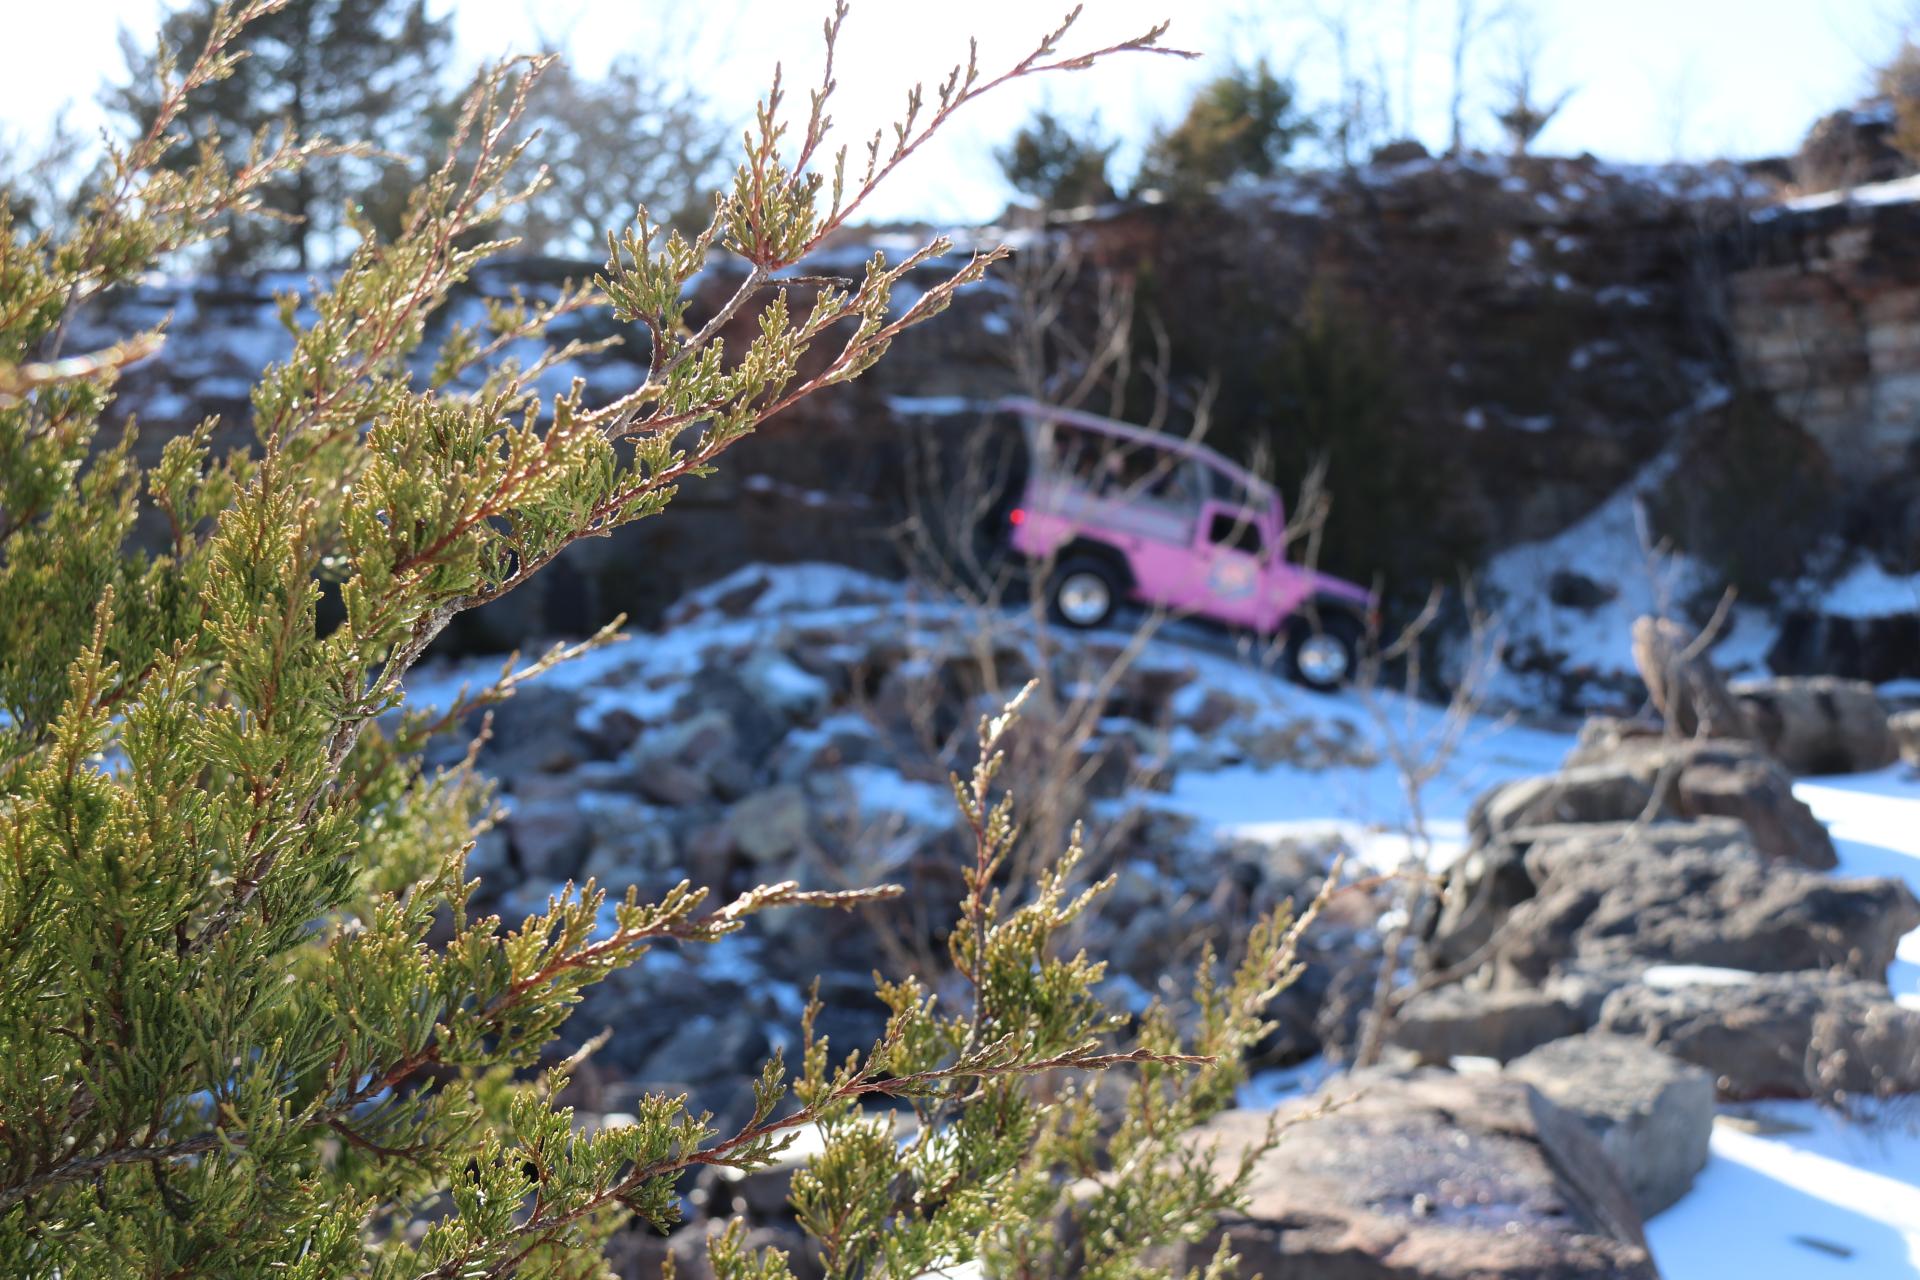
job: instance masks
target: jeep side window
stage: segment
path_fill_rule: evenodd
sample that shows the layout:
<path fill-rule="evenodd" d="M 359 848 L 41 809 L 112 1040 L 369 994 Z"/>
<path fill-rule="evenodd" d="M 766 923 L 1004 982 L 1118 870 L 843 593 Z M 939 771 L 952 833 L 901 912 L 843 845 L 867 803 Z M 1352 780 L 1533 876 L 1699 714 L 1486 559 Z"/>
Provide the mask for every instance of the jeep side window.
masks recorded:
<path fill-rule="evenodd" d="M 1051 469 L 1056 476 L 1071 480 L 1084 487 L 1091 487 L 1099 460 L 1099 451 L 1087 436 L 1062 424 L 1049 424 L 1046 434 L 1050 437 Z"/>
<path fill-rule="evenodd" d="M 1222 471 L 1209 467 L 1207 471 L 1209 493 L 1214 500 L 1248 509 L 1254 505 L 1252 497 L 1242 483 L 1235 478 Z"/>
<path fill-rule="evenodd" d="M 1215 511 L 1211 517 L 1208 535 L 1209 543 L 1257 555 L 1261 552 L 1263 543 L 1259 526 L 1249 512 L 1237 512 Z"/>
<path fill-rule="evenodd" d="M 1197 465 L 1189 459 L 1166 453 L 1156 456 L 1154 467 L 1146 478 L 1146 498 L 1173 509 L 1190 514 L 1196 512 L 1204 490 Z"/>

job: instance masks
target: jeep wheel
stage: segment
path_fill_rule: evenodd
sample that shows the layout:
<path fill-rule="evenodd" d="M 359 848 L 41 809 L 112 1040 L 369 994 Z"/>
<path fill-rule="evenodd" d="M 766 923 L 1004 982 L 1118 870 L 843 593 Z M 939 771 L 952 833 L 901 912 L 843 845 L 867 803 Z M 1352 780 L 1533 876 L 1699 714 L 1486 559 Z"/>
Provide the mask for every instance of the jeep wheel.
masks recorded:
<path fill-rule="evenodd" d="M 1315 618 L 1299 614 L 1289 621 L 1285 657 L 1289 677 L 1296 682 L 1322 692 L 1338 689 L 1352 680 L 1358 668 L 1363 627 L 1358 619 L 1347 613 L 1328 611 Z"/>
<path fill-rule="evenodd" d="M 1102 560 L 1088 556 L 1075 556 L 1057 565 L 1049 577 L 1048 590 L 1049 612 L 1056 621 L 1075 628 L 1088 629 L 1099 627 L 1109 620 L 1119 604 L 1122 593 L 1119 576 L 1113 568 Z"/>

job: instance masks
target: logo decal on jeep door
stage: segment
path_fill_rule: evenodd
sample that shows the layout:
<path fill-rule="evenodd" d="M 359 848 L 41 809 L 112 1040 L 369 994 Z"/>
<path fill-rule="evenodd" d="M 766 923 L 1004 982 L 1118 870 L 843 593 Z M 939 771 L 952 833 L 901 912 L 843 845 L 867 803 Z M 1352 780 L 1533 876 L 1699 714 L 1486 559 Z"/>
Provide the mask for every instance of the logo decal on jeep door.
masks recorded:
<path fill-rule="evenodd" d="M 1255 566 L 1237 558 L 1217 557 L 1212 565 L 1208 581 L 1209 590 L 1217 596 L 1230 599 L 1252 595 L 1257 584 L 1258 572 Z"/>

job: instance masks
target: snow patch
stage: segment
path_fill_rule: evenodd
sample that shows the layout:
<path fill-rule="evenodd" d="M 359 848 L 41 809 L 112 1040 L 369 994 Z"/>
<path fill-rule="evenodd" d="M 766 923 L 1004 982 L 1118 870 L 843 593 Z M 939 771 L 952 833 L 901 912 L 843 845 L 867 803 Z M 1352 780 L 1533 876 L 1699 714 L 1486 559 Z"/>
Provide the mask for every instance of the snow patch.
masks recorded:
<path fill-rule="evenodd" d="M 896 396 L 887 397 L 888 408 L 896 414 L 902 416 L 956 416 L 965 414 L 981 407 L 981 402 L 962 396 Z"/>
<path fill-rule="evenodd" d="M 1848 205 L 1870 207 L 1908 203 L 1920 198 L 1920 174 L 1909 177 L 1883 182 L 1821 192 L 1782 201 L 1778 207 L 1793 212 L 1806 212 Z"/>
<path fill-rule="evenodd" d="M 895 815 L 928 827 L 943 829 L 953 825 L 959 817 L 952 791 L 944 786 L 906 778 L 893 769 L 873 764 L 855 764 L 843 770 L 863 813 L 870 815 Z"/>
<path fill-rule="evenodd" d="M 1824 614 L 1859 619 L 1886 617 L 1920 612 L 1920 573 L 1901 575 L 1890 574 L 1868 557 L 1856 563 L 1847 573 L 1818 595 L 1817 608 Z"/>

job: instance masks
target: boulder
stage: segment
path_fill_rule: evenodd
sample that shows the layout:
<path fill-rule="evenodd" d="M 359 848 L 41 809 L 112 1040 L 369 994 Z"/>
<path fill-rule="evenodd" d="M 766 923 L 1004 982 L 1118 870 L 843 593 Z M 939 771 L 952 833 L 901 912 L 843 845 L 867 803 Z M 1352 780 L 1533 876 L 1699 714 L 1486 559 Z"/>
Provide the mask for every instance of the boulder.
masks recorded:
<path fill-rule="evenodd" d="M 577 719 L 577 727 L 583 740 L 599 755 L 611 758 L 623 752 L 639 738 L 646 728 L 645 720 L 631 707 L 615 703 L 610 705 L 585 708 Z"/>
<path fill-rule="evenodd" d="M 1831 1096 L 1842 1093 L 1881 1096 L 1920 1090 L 1920 1012 L 1893 1002 L 1883 985 L 1825 972 L 1682 974 L 1667 982 L 1656 968 L 1644 982 L 1621 987 L 1603 1002 L 1598 1029 L 1641 1040 L 1713 1073 L 1720 1093 L 1734 1098 Z"/>
<path fill-rule="evenodd" d="M 750 1006 L 736 996 L 718 999 L 722 1011 L 714 1015 L 698 1014 L 683 1021 L 655 1047 L 634 1076 L 641 1083 L 723 1080 L 732 1073 L 755 1070 L 769 1052 L 765 1032 Z"/>
<path fill-rule="evenodd" d="M 1613 721 L 1598 733 L 1584 733 L 1560 773 L 1517 780 L 1493 789 L 1476 800 L 1468 819 L 1475 843 L 1490 843 L 1520 828 L 1564 824 L 1724 818 L 1743 823 L 1761 854 L 1817 869 L 1829 869 L 1838 864 L 1831 837 L 1810 809 L 1792 794 L 1792 777 L 1755 744 L 1723 739 L 1670 739 L 1621 731 L 1622 722 Z"/>
<path fill-rule="evenodd" d="M 1574 748 L 1563 761 L 1564 766 L 1595 763 L 1612 759 L 1631 749 L 1629 744 L 1664 741 L 1671 738 L 1660 723 L 1647 719 L 1597 715 L 1586 718 L 1580 726 Z"/>
<path fill-rule="evenodd" d="M 1492 1075 L 1419 1074 L 1411 1077 L 1374 1075 L 1332 1086 L 1342 1097 L 1358 1088 L 1358 1096 L 1325 1114 L 1311 1114 L 1319 1099 L 1303 1104 L 1304 1118 L 1255 1161 L 1244 1211 L 1229 1215 L 1204 1240 L 1170 1251 L 1179 1270 L 1206 1267 L 1224 1235 L 1243 1260 L 1242 1272 L 1300 1280 L 1656 1280 L 1633 1199 L 1585 1126 L 1523 1081 Z M 1192 1144 L 1229 1177 L 1244 1153 L 1263 1141 L 1269 1116 L 1265 1112 L 1228 1111 L 1193 1133 Z"/>
<path fill-rule="evenodd" d="M 591 849 L 579 875 L 592 878 L 613 897 L 619 897 L 629 885 L 644 885 L 664 879 L 676 862 L 676 849 L 661 811 L 629 797 L 589 792 L 582 797 Z"/>
<path fill-rule="evenodd" d="M 481 762 L 486 772 L 502 781 L 510 790 L 522 775 L 565 772 L 589 757 L 593 751 L 576 727 L 579 699 L 572 691 L 535 683 L 485 711 L 474 714 L 472 727 L 476 731 L 482 718 L 491 717 L 491 736 L 483 750 Z"/>
<path fill-rule="evenodd" d="M 1897 712 L 1889 718 L 1889 728 L 1901 757 L 1910 766 L 1920 768 L 1920 709 Z"/>
<path fill-rule="evenodd" d="M 1086 798 L 1101 800 L 1119 799 L 1136 790 L 1165 789 L 1166 784 L 1155 762 L 1148 758 L 1135 735 L 1129 732 L 1116 732 L 1097 736 L 1080 749 L 1077 768 L 1073 775 Z"/>
<path fill-rule="evenodd" d="M 727 811 L 725 829 L 733 847 L 752 862 L 764 864 L 776 861 L 812 847 L 811 811 L 804 791 L 798 785 L 783 783 L 739 801 Z"/>
<path fill-rule="evenodd" d="M 1248 718 L 1257 710 L 1254 704 L 1215 686 L 1189 685 L 1171 703 L 1178 723 L 1204 737 L 1214 734 L 1234 720 Z"/>
<path fill-rule="evenodd" d="M 1625 847 L 1635 856 L 1668 856 L 1680 851 L 1737 852 L 1756 857 L 1750 836 L 1743 823 L 1728 817 L 1654 822 L 1571 825 L 1525 829 L 1512 835 L 1514 843 L 1524 846 L 1523 863 L 1530 881 L 1540 886 L 1565 870 L 1611 857 Z"/>
<path fill-rule="evenodd" d="M 772 777 L 781 781 L 804 782 L 812 777 L 850 765 L 867 764 L 886 764 L 892 762 L 892 749 L 867 722 L 850 715 L 835 715 L 814 729 L 800 729 L 789 735 L 770 756 L 767 766 Z"/>
<path fill-rule="evenodd" d="M 1688 749 L 1675 752 L 1685 763 L 1678 776 L 1676 809 L 1682 818 L 1721 816 L 1741 820 L 1752 833 L 1755 849 L 1767 856 L 1819 870 L 1832 869 L 1838 861 L 1829 833 L 1810 808 L 1793 795 L 1791 781 L 1774 762 L 1743 751 L 1728 750 L 1729 744 L 1689 744 Z"/>
<path fill-rule="evenodd" d="M 1482 1057 L 1507 1062 L 1549 1042 L 1582 1031 L 1590 1021 L 1565 993 L 1542 988 L 1512 988 L 1492 991 L 1453 985 L 1426 992 L 1407 1002 L 1396 1014 L 1390 1035 L 1391 1044 L 1414 1052 L 1424 1064 L 1445 1065 L 1457 1057 Z"/>
<path fill-rule="evenodd" d="M 1444 872 L 1439 891 L 1439 906 L 1426 947 L 1435 964 L 1442 967 L 1460 965 L 1483 950 L 1512 909 L 1535 894 L 1536 886 L 1525 868 L 1523 846 L 1503 839 L 1472 847 Z"/>
<path fill-rule="evenodd" d="M 738 756 L 724 756 L 714 762 L 708 771 L 706 781 L 714 797 L 723 802 L 730 803 L 751 794 L 760 782 L 755 770 Z"/>
<path fill-rule="evenodd" d="M 1903 882 L 1891 878 L 1835 879 L 1774 863 L 1737 850 L 1682 849 L 1663 854 L 1632 843 L 1617 846 L 1605 858 L 1569 860 L 1543 886 L 1539 895 L 1513 909 L 1492 954 L 1498 985 L 1536 986 L 1561 969 L 1642 963 L 1697 964 L 1763 972 L 1837 968 L 1859 978 L 1882 981 L 1901 936 L 1920 924 L 1920 905 Z"/>
<path fill-rule="evenodd" d="M 541 889 L 573 878 L 578 872 L 589 848 L 589 836 L 586 818 L 574 800 L 556 799 L 514 803 L 503 822 L 513 853 L 522 875 L 527 881 L 540 882 Z"/>
<path fill-rule="evenodd" d="M 711 797 L 712 791 L 708 778 L 687 765 L 668 760 L 637 764 L 633 779 L 634 789 L 650 803 L 671 807 L 684 807 L 698 804 Z"/>
<path fill-rule="evenodd" d="M 1631 842 L 1667 853 L 1682 848 L 1726 849 L 1751 846 L 1752 836 L 1738 819 L 1712 816 L 1690 819 L 1671 818 L 1642 822 L 1580 823 L 1556 824 L 1520 828 L 1507 834 L 1508 841 L 1528 852 L 1548 846 L 1576 846 L 1597 851 L 1612 845 Z"/>
<path fill-rule="evenodd" d="M 732 717 L 719 709 L 709 708 L 649 732 L 635 744 L 630 758 L 631 788 L 654 803 L 671 807 L 691 806 L 710 799 L 733 801 L 751 792 L 757 783 L 754 767 L 743 757 L 740 737 Z"/>
<path fill-rule="evenodd" d="M 1304 967 L 1297 978 L 1271 1001 L 1263 1014 L 1271 1029 L 1248 1053 L 1251 1067 L 1293 1066 L 1319 1054 L 1332 1052 L 1336 1058 L 1356 1041 L 1363 997 L 1355 994 L 1376 971 L 1372 965 L 1356 957 L 1352 939 L 1339 936 L 1328 937 L 1310 932 L 1300 947 Z M 1342 1017 L 1329 1008 L 1329 996 L 1335 992 L 1355 997 L 1358 1003 Z M 1334 1032 L 1333 1044 L 1328 1044 L 1327 1031 Z M 1143 992 L 1149 989 L 1147 983 L 1138 983 Z M 1342 979 L 1351 970 L 1356 977 Z"/>
<path fill-rule="evenodd" d="M 724 721 L 732 735 L 731 752 L 757 768 L 789 729 L 789 717 L 763 696 L 763 691 L 749 684 L 742 672 L 729 663 L 702 667 L 688 683 L 686 691 L 676 703 L 671 717 L 676 723 Z"/>
<path fill-rule="evenodd" d="M 1604 1033 L 1590 1033 L 1546 1043 L 1507 1065 L 1507 1075 L 1524 1081 L 1585 1124 L 1621 1175 L 1641 1217 L 1651 1217 L 1679 1200 L 1707 1160 L 1715 1107 L 1714 1076 L 1636 1039 Z"/>
<path fill-rule="evenodd" d="M 510 842 L 506 832 L 500 826 L 491 826 L 475 835 L 473 845 L 466 858 L 465 872 L 468 877 L 479 877 L 486 883 L 485 888 L 492 889 L 503 887 L 500 882 L 510 877 Z"/>
<path fill-rule="evenodd" d="M 1482 949 L 1515 906 L 1535 895 L 1539 884 L 1563 861 L 1603 858 L 1615 846 L 1630 839 L 1656 851 L 1668 852 L 1681 848 L 1729 848 L 1751 844 L 1745 825 L 1731 818 L 1707 818 L 1685 821 L 1557 823 L 1513 828 L 1493 843 L 1475 846 L 1448 868 L 1441 884 L 1440 906 L 1428 944 L 1431 957 L 1442 966 L 1460 964 Z"/>
<path fill-rule="evenodd" d="M 1190 666 L 1168 667 L 1149 665 L 1136 661 L 1122 668 L 1107 705 L 1108 714 L 1123 717 L 1145 726 L 1163 726 L 1172 719 L 1175 697 L 1196 680 L 1197 672 Z"/>
<path fill-rule="evenodd" d="M 825 679 L 802 668 L 781 652 L 763 649 L 753 653 L 739 669 L 739 677 L 745 687 L 760 705 L 775 716 L 794 721 L 815 721 L 822 715 L 831 701 L 833 691 Z"/>
<path fill-rule="evenodd" d="M 1619 590 L 1617 586 L 1605 583 L 1570 569 L 1562 568 L 1552 572 L 1548 578 L 1547 591 L 1549 600 L 1556 606 L 1591 613 L 1618 598 Z"/>
<path fill-rule="evenodd" d="M 735 753 L 738 736 L 732 721 L 723 710 L 709 708 L 676 719 L 651 731 L 634 745 L 635 763 L 673 762 L 704 770 L 717 759 Z"/>
<path fill-rule="evenodd" d="M 1885 710 L 1872 684 L 1818 675 L 1814 677 L 1778 677 L 1734 684 L 1732 690 L 1743 709 L 1752 737 L 1789 770 L 1798 775 L 1852 773 L 1878 769 L 1894 762 L 1900 753 Z"/>
<path fill-rule="evenodd" d="M 724 1197 L 721 1210 L 746 1216 L 752 1222 L 769 1222 L 791 1217 L 789 1199 L 794 1175 L 808 1166 L 824 1147 L 818 1126 L 808 1126 L 799 1130 L 795 1141 L 765 1166 L 745 1170 L 730 1166 L 719 1166 L 715 1198 Z"/>
<path fill-rule="evenodd" d="M 1822 1097 L 1841 1093 L 1882 1097 L 1920 1091 L 1920 1011 L 1886 998 L 1868 983 L 1867 990 L 1857 993 L 1857 999 L 1832 1002 L 1817 1015 L 1812 1028 L 1811 1051 L 1815 1073 L 1814 1086 Z"/>
<path fill-rule="evenodd" d="M 1495 788 L 1477 799 L 1468 818 L 1470 831 L 1482 845 L 1520 828 L 1562 824 L 1625 822 L 1671 815 L 1667 787 L 1656 800 L 1655 773 L 1632 763 L 1608 762 L 1570 766 L 1557 773 L 1519 779 Z"/>

